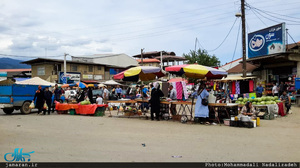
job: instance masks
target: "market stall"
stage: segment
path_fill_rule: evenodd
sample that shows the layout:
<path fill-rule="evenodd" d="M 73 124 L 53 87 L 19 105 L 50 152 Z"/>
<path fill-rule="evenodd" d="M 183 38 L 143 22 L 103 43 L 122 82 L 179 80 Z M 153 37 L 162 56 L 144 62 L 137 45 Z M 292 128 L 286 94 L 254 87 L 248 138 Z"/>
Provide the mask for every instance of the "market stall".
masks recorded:
<path fill-rule="evenodd" d="M 162 68 L 157 67 L 147 66 L 138 66 L 136 67 L 130 68 L 120 73 L 113 76 L 114 80 L 115 79 L 126 81 L 137 82 L 140 80 L 141 81 L 149 81 L 154 80 L 161 77 L 165 76 L 165 75 L 161 69 Z M 144 110 L 138 111 L 139 107 L 137 105 L 135 106 L 130 106 L 126 109 L 123 109 L 123 110 L 127 116 L 132 116 L 130 115 L 137 113 L 135 114 L 141 115 Z M 123 106 L 119 106 L 118 113 L 119 115 L 120 109 Z M 141 99 L 142 97 L 142 101 L 144 101 L 144 98 L 142 93 Z M 142 102 L 143 105 L 149 102 Z M 134 113 L 132 112 L 135 111 Z"/>
<path fill-rule="evenodd" d="M 105 104 L 97 105 L 99 104 L 80 105 L 82 104 L 72 104 L 62 103 L 56 102 L 55 108 L 58 112 L 58 114 L 68 114 L 68 110 L 70 114 L 73 114 L 74 109 L 76 114 L 89 115 L 95 115 L 95 113 L 97 110 L 97 108 L 103 108 L 105 109 L 100 109 L 104 112 L 107 105 Z"/>
<path fill-rule="evenodd" d="M 78 108 L 74 110 L 76 110 L 76 114 L 83 115 L 94 115 L 98 107 L 99 108 L 104 108 L 104 109 L 109 106 L 106 104 L 100 104 L 102 105 L 96 104 L 90 104 L 88 105 L 78 105 Z"/>
<path fill-rule="evenodd" d="M 195 64 L 183 64 L 185 65 L 181 65 L 171 66 L 166 68 L 166 71 L 172 74 L 178 75 L 181 76 L 185 75 L 187 77 L 197 79 L 204 79 L 208 80 L 215 79 L 220 79 L 227 75 L 227 72 L 213 68 L 201 65 Z M 182 108 L 185 110 L 188 104 L 192 105 L 191 106 L 191 108 L 189 111 L 191 114 L 191 121 L 192 119 L 193 104 L 193 99 L 189 104 L 189 102 L 185 104 L 181 103 L 180 106 Z M 181 86 L 184 86 L 184 82 L 182 82 L 183 85 Z M 182 118 L 182 121 L 184 121 L 184 118 Z M 177 86 L 176 84 L 175 88 Z M 182 116 L 185 117 L 187 116 Z"/>

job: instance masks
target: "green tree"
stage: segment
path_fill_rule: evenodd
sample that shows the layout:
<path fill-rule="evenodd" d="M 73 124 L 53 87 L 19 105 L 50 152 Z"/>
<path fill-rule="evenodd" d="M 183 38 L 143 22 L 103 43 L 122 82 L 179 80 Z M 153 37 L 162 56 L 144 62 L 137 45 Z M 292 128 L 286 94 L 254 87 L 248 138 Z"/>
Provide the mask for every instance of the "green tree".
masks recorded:
<path fill-rule="evenodd" d="M 191 50 L 190 51 L 188 54 L 183 54 L 184 57 L 188 60 L 188 64 L 193 64 L 195 63 L 206 66 L 212 66 L 210 67 L 216 66 L 220 66 L 220 62 L 218 58 L 214 55 L 209 55 L 206 50 L 204 50 L 198 49 L 197 51 Z"/>

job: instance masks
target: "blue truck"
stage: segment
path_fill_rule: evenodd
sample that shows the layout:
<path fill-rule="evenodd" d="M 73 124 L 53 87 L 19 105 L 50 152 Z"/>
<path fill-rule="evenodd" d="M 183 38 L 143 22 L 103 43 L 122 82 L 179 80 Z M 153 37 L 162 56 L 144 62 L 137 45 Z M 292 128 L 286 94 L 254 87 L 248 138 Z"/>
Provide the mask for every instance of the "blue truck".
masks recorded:
<path fill-rule="evenodd" d="M 0 85 L 0 108 L 3 109 L 4 113 L 9 114 L 13 113 L 14 110 L 19 110 L 24 114 L 28 114 L 32 111 L 29 107 L 31 103 L 34 98 L 35 93 L 38 88 L 38 85 L 24 85 L 16 84 L 13 84 L 9 85 Z"/>

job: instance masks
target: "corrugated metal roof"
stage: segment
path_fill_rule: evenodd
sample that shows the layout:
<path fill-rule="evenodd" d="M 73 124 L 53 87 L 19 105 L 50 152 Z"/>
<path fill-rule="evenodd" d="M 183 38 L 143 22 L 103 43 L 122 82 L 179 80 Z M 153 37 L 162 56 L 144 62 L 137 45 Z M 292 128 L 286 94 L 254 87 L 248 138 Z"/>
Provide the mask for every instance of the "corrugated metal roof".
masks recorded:
<path fill-rule="evenodd" d="M 0 72 L 20 72 L 27 71 L 31 71 L 31 69 L 0 69 Z"/>
<path fill-rule="evenodd" d="M 143 59 L 143 63 L 160 63 L 160 61 L 156 59 Z M 141 63 L 141 59 L 137 59 L 138 62 Z"/>

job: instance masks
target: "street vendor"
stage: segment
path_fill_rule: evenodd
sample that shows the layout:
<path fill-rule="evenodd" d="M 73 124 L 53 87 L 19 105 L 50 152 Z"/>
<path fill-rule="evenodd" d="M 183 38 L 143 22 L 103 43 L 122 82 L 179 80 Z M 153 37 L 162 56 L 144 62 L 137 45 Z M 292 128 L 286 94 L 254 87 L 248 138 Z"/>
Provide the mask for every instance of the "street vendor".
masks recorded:
<path fill-rule="evenodd" d="M 282 95 L 280 96 L 280 100 L 284 102 L 286 109 L 286 114 L 288 114 L 291 107 L 291 99 L 289 95 L 288 95 L 286 91 L 283 91 Z"/>
<path fill-rule="evenodd" d="M 242 109 L 241 112 L 243 115 L 248 115 L 249 116 L 256 117 L 256 111 L 254 107 L 252 106 L 252 102 L 248 101 Z"/>
<path fill-rule="evenodd" d="M 174 90 L 173 85 L 170 85 L 169 88 L 169 98 L 172 100 L 177 100 L 177 93 L 175 89 Z M 176 104 L 171 104 L 170 110 L 172 115 L 176 115 L 177 113 L 176 108 Z"/>
<path fill-rule="evenodd" d="M 262 84 L 258 84 L 260 85 L 256 88 L 256 93 L 257 97 L 262 97 L 263 91 L 264 93 L 264 87 L 263 89 Z"/>

